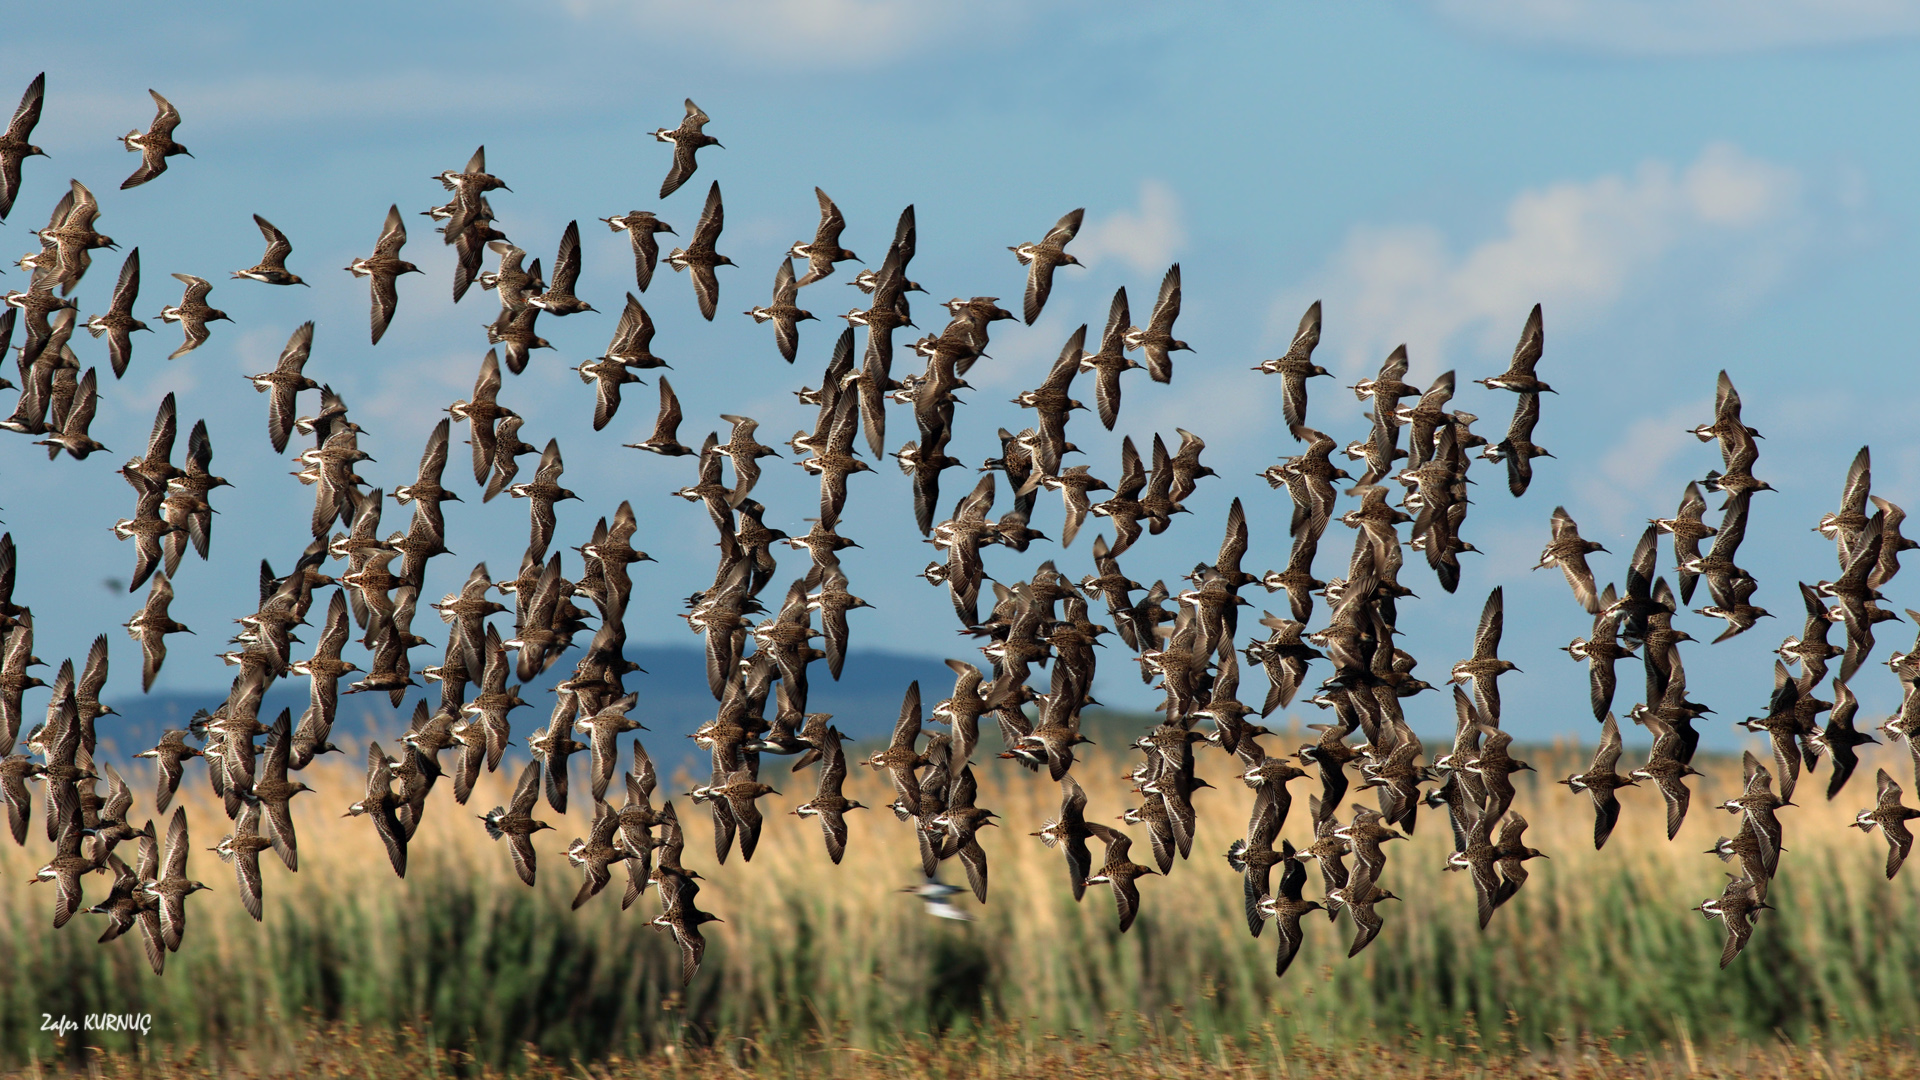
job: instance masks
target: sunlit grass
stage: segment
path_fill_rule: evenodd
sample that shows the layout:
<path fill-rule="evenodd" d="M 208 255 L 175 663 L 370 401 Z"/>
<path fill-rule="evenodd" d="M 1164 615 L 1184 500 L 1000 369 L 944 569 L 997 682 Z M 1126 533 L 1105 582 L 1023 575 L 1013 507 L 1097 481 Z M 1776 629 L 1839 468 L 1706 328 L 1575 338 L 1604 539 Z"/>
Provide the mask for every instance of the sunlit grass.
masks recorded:
<path fill-rule="evenodd" d="M 620 912 L 622 877 L 578 913 L 567 910 L 579 880 L 559 852 L 587 827 L 584 805 L 537 837 L 541 884 L 528 890 L 474 816 L 507 798 L 511 776 L 488 776 L 467 808 L 436 790 L 405 882 L 393 877 L 368 821 L 340 817 L 361 783 L 353 760 L 326 759 L 305 777 L 317 790 L 294 801 L 303 869 L 293 876 L 267 854 L 265 923 L 244 916 L 228 868 L 209 852 L 228 824 L 194 764 L 183 795 L 193 826 L 192 874 L 215 888 L 191 899 L 188 940 L 159 979 L 147 970 L 136 935 L 99 947 L 94 915 L 52 932 L 50 887 L 25 884 L 48 853 L 42 834 L 0 852 L 0 1060 L 21 1064 L 72 1049 L 38 1030 L 41 1014 L 152 1013 L 147 1037 L 95 1034 L 89 1041 L 120 1051 L 298 1057 L 316 1024 L 346 1023 L 373 1039 L 407 1026 L 420 1054 L 446 1048 L 498 1066 L 522 1061 L 527 1047 L 556 1060 L 600 1061 L 739 1044 L 804 1075 L 817 1067 L 779 1054 L 802 1045 L 896 1051 L 917 1038 L 984 1047 L 1015 1026 L 1023 1039 L 1144 1054 L 1187 1043 L 1273 1064 L 1277 1047 L 1394 1045 L 1444 1056 L 1480 1050 L 1578 1057 L 1579 1048 L 1616 1036 L 1623 1051 L 1773 1041 L 1909 1039 L 1920 1017 L 1920 888 L 1911 872 L 1886 882 L 1882 840 L 1845 827 L 1870 800 L 1872 768 L 1905 760 L 1885 753 L 1832 805 L 1804 783 L 1803 805 L 1784 811 L 1787 853 L 1753 944 L 1728 972 L 1719 971 L 1720 929 L 1689 909 L 1722 885 L 1724 865 L 1703 852 L 1736 821 L 1713 805 L 1735 792 L 1738 763 L 1705 760 L 1685 830 L 1668 844 L 1657 792 L 1627 790 L 1625 818 L 1604 852 L 1592 851 L 1589 804 L 1549 781 L 1585 765 L 1571 748 L 1529 752 L 1541 774 L 1523 774 L 1517 807 L 1533 823 L 1527 841 L 1551 854 L 1484 935 L 1476 927 L 1470 881 L 1441 869 L 1449 846 L 1442 814 L 1423 812 L 1413 841 L 1389 845 L 1386 885 L 1406 899 L 1382 905 L 1387 927 L 1371 949 L 1347 961 L 1351 924 L 1310 917 L 1305 951 L 1283 981 L 1272 976 L 1273 933 L 1253 941 L 1243 925 L 1239 881 L 1221 856 L 1243 825 L 1251 798 L 1218 752 L 1204 752 L 1195 855 L 1167 877 L 1142 878 L 1143 911 L 1131 934 L 1118 935 L 1111 897 L 1098 885 L 1074 904 L 1061 857 L 1028 835 L 1057 810 L 1057 786 L 1000 761 L 982 768 L 980 804 L 999 811 L 1005 827 L 982 832 L 991 865 L 991 898 L 969 925 L 930 919 L 899 889 L 918 880 L 912 833 L 885 810 L 854 812 L 846 862 L 829 863 L 816 825 L 785 813 L 811 794 L 812 771 L 789 777 L 783 759 L 767 759 L 767 828 L 756 860 L 715 865 L 704 811 L 674 794 L 690 838 L 685 861 L 705 876 L 698 903 L 726 921 L 707 928 L 706 966 L 683 993 L 672 939 L 646 924 L 659 908 L 652 893 Z M 1112 821 L 1131 803 L 1123 757 L 1103 747 L 1075 766 L 1094 819 Z M 856 768 L 847 795 L 878 807 L 891 799 L 881 779 Z M 1285 834 L 1300 845 L 1309 837 L 1304 779 Z"/>
<path fill-rule="evenodd" d="M 1295 1080 L 1568 1080 L 1777 1077 L 1786 1080 L 1920 1077 L 1920 1057 L 1909 1043 L 1861 1038 L 1843 1043 L 1729 1040 L 1712 1044 L 1687 1040 L 1646 1052 L 1621 1050 L 1618 1039 L 1592 1038 L 1536 1051 L 1496 1035 L 1491 1046 L 1459 1048 L 1447 1054 L 1408 1054 L 1402 1046 L 1369 1039 L 1331 1046 L 1300 1037 L 1284 1042 L 1270 1025 L 1242 1040 L 1202 1037 L 1190 1024 L 1154 1031 L 1136 1019 L 1115 1022 L 1105 1039 L 1098 1032 L 1062 1039 L 1028 1024 L 1004 1022 L 972 1035 L 906 1038 L 880 1050 L 850 1046 L 814 1033 L 784 1044 L 733 1036 L 701 1048 L 670 1044 L 637 1059 L 616 1055 L 594 1062 L 542 1054 L 530 1045 L 505 1063 L 489 1063 L 440 1045 L 431 1031 L 409 1025 L 392 1030 L 316 1024 L 273 1056 L 244 1047 L 217 1059 L 166 1049 L 88 1054 L 85 1063 L 33 1060 L 0 1076 L 41 1077 L 70 1075 L 131 1080 L 222 1080 L 228 1077 L 353 1077 L 362 1080 L 413 1080 L 418 1077 L 524 1077 L 528 1080 L 737 1080 L 742 1077 L 794 1080 L 1124 1080 L 1142 1077 L 1185 1080 L 1243 1077 Z"/>

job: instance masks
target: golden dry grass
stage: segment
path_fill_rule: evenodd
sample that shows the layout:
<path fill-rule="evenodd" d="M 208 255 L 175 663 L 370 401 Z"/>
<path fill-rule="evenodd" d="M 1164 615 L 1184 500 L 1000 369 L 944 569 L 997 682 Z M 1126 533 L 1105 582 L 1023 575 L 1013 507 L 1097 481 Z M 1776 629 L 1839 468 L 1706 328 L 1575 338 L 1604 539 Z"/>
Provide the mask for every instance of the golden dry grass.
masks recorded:
<path fill-rule="evenodd" d="M 1247 935 L 1238 879 L 1222 858 L 1251 805 L 1223 755 L 1206 751 L 1194 859 L 1142 883 L 1143 911 L 1131 934 L 1117 934 L 1111 898 L 1097 885 L 1075 905 L 1060 856 L 1028 835 L 1057 810 L 1057 786 L 1000 761 L 982 768 L 980 804 L 999 811 L 1005 827 L 982 834 L 992 869 L 990 900 L 970 925 L 929 919 L 901 889 L 919 878 L 910 828 L 886 811 L 855 811 L 845 864 L 829 864 L 816 825 L 785 813 L 809 795 L 813 778 L 769 759 L 766 833 L 754 862 L 715 865 L 703 812 L 675 795 L 691 840 L 685 861 L 706 876 L 698 902 L 726 921 L 709 927 L 706 966 L 683 994 L 671 939 L 646 924 L 658 908 L 652 892 L 623 914 L 619 881 L 577 913 L 568 910 L 578 880 L 559 852 L 587 827 L 581 788 L 570 816 L 539 836 L 540 887 L 526 889 L 474 816 L 507 797 L 510 776 L 488 776 L 467 808 L 436 791 L 405 882 L 393 878 L 368 821 L 339 817 L 361 782 L 352 760 L 331 759 L 307 771 L 317 791 L 295 800 L 302 872 L 265 860 L 266 921 L 255 925 L 238 905 L 229 868 L 196 849 L 191 872 L 217 891 L 193 897 L 187 942 L 161 979 L 147 971 L 136 939 L 95 946 L 96 916 L 49 931 L 50 897 L 24 883 L 47 854 L 43 835 L 0 855 L 0 1061 L 50 1060 L 75 1048 L 36 1031 L 41 1013 L 151 1012 L 149 1036 L 92 1035 L 107 1050 L 295 1060 L 318 1026 L 342 1022 L 376 1040 L 410 1024 L 421 1053 L 451 1050 L 497 1066 L 522 1061 L 524 1047 L 560 1060 L 658 1059 L 661 1048 L 760 1046 L 759 1062 L 815 1068 L 789 1055 L 808 1045 L 894 1052 L 886 1075 L 915 1075 L 901 1049 L 925 1038 L 963 1046 L 1009 1030 L 1049 1052 L 1155 1054 L 1179 1042 L 1272 1061 L 1276 1048 L 1390 1046 L 1444 1058 L 1482 1044 L 1520 1060 L 1576 1060 L 1592 1040 L 1618 1036 L 1621 1048 L 1677 1051 L 1685 1043 L 1908 1039 L 1920 1014 L 1920 888 L 1911 872 L 1885 880 L 1883 841 L 1846 827 L 1870 798 L 1874 764 L 1903 765 L 1903 754 L 1875 757 L 1836 804 L 1803 784 L 1802 806 L 1785 811 L 1787 854 L 1753 947 L 1727 972 L 1718 971 L 1720 929 L 1689 909 L 1722 885 L 1724 866 L 1704 851 L 1735 822 L 1713 805 L 1735 793 L 1738 762 L 1705 761 L 1686 828 L 1668 844 L 1657 793 L 1629 789 L 1622 824 L 1604 852 L 1593 851 L 1587 801 L 1547 782 L 1585 765 L 1571 746 L 1531 754 L 1543 775 L 1522 787 L 1516 806 L 1533 823 L 1527 841 L 1552 855 L 1482 935 L 1465 876 L 1441 871 L 1449 847 L 1443 815 L 1423 812 L 1415 838 L 1388 846 L 1386 929 L 1368 952 L 1345 959 L 1351 924 L 1310 920 L 1305 951 L 1283 981 L 1271 974 L 1273 938 Z M 1095 819 L 1112 820 L 1131 802 L 1120 755 L 1100 749 L 1075 768 Z M 193 765 L 184 794 L 198 850 L 215 845 L 228 823 Z M 855 768 L 847 795 L 876 806 L 891 799 L 880 778 Z M 1306 780 L 1284 835 L 1304 843 Z"/>
<path fill-rule="evenodd" d="M 1003 1025 L 974 1037 L 917 1040 L 879 1052 L 815 1039 L 776 1048 L 750 1039 L 730 1039 L 706 1049 L 670 1045 L 640 1059 L 612 1056 L 597 1062 L 554 1059 L 530 1048 L 501 1066 L 440 1047 L 413 1027 L 390 1031 L 326 1024 L 313 1028 L 271 1060 L 245 1051 L 214 1060 L 192 1053 L 98 1051 L 80 1062 L 34 1060 L 0 1075 L 8 1079 L 83 1076 L 105 1080 L 221 1080 L 232 1077 L 352 1077 L 361 1080 L 411 1080 L 418 1077 L 525 1078 L 529 1080 L 736 1080 L 742 1077 L 793 1080 L 1193 1080 L 1235 1077 L 1275 1080 L 1586 1080 L 1777 1077 L 1781 1080 L 1902 1080 L 1920 1076 L 1920 1057 L 1910 1045 L 1880 1040 L 1798 1046 L 1782 1042 L 1667 1047 L 1652 1053 L 1621 1053 L 1610 1040 L 1588 1040 L 1547 1055 L 1492 1048 L 1445 1057 L 1417 1054 L 1377 1041 L 1329 1049 L 1301 1038 L 1284 1045 L 1270 1029 L 1242 1042 L 1174 1034 L 1121 1049 L 1108 1042 L 1039 1035 L 1018 1025 Z"/>

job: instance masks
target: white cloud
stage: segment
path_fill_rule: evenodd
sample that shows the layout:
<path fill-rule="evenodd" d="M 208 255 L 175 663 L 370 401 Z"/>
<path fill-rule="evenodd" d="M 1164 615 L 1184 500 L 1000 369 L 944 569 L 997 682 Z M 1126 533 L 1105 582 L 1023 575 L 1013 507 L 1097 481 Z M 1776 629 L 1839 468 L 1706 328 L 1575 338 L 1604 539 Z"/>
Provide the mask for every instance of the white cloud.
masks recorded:
<path fill-rule="evenodd" d="M 1521 44 L 1629 56 L 1683 56 L 1823 47 L 1920 37 L 1920 3 L 1915 0 L 1430 0 L 1430 9 L 1443 20 L 1485 36 Z"/>
<path fill-rule="evenodd" d="M 937 39 L 950 40 L 957 35 L 971 36 L 986 28 L 1005 30 L 1004 22 L 1025 20 L 1020 7 L 997 0 L 962 8 L 917 3 L 910 0 L 714 0 L 697 6 L 669 0 L 567 0 L 566 9 L 581 20 L 617 14 L 646 25 L 650 32 L 678 36 L 694 35 L 722 42 L 759 59 L 776 59 L 803 68 L 831 65 L 838 68 L 892 62 Z"/>
<path fill-rule="evenodd" d="M 1663 517 L 1675 512 L 1672 506 L 1649 507 L 1642 504 L 1654 492 L 1668 493 L 1682 485 L 1675 482 L 1679 473 L 1671 468 L 1683 452 L 1699 446 L 1689 429 L 1711 419 L 1712 399 L 1705 398 L 1675 406 L 1661 415 L 1636 420 L 1578 483 L 1580 511 L 1593 517 L 1587 536 L 1607 542 L 1610 534 L 1636 538 L 1645 525 L 1637 518 L 1656 508 Z"/>
<path fill-rule="evenodd" d="M 1457 255 L 1441 230 L 1429 225 L 1356 227 L 1306 294 L 1288 293 L 1273 310 L 1274 336 L 1289 335 L 1306 300 L 1323 296 L 1330 323 L 1346 327 L 1339 364 L 1346 374 L 1373 366 L 1397 344 L 1408 344 L 1418 372 L 1447 368 L 1446 352 L 1461 335 L 1471 335 L 1470 348 L 1483 351 L 1510 347 L 1533 303 L 1545 304 L 1548 330 L 1590 321 L 1615 305 L 1630 288 L 1644 288 L 1656 270 L 1684 264 L 1691 284 L 1721 308 L 1737 309 L 1771 289 L 1805 251 L 1813 228 L 1800 177 L 1794 170 L 1747 155 L 1732 145 L 1714 143 L 1684 168 L 1649 160 L 1633 171 L 1521 192 L 1506 208 L 1504 231 Z"/>
<path fill-rule="evenodd" d="M 509 85 L 426 68 L 349 75 L 291 69 L 218 75 L 202 81 L 171 85 L 165 93 L 187 118 L 178 135 L 191 147 L 197 132 L 220 132 L 375 117 L 384 122 L 439 118 L 464 111 L 499 113 L 533 109 L 523 91 Z M 49 94 L 42 143 L 52 152 L 97 148 L 101 132 L 146 127 L 155 110 L 141 83 L 104 79 Z"/>
<path fill-rule="evenodd" d="M 1149 178 L 1142 182 L 1137 208 L 1122 210 L 1084 225 L 1071 249 L 1079 259 L 1091 266 L 1106 258 L 1117 258 L 1135 271 L 1144 274 L 1157 274 L 1164 271 L 1187 239 L 1182 206 L 1178 196 L 1167 184 Z"/>

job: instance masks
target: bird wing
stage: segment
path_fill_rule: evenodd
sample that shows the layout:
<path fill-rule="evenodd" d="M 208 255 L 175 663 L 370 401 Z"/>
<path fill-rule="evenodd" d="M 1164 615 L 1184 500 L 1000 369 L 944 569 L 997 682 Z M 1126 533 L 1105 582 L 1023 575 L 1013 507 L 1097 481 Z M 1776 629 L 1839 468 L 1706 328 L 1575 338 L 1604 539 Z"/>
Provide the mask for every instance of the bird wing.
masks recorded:
<path fill-rule="evenodd" d="M 1483 610 L 1475 638 L 1474 659 L 1496 659 L 1503 630 L 1504 618 L 1503 587 L 1496 586 L 1490 593 Z"/>
<path fill-rule="evenodd" d="M 397 288 L 396 277 L 390 273 L 376 272 L 370 279 L 372 300 L 370 316 L 371 326 L 371 344 L 378 344 L 386 331 L 397 306 Z"/>
<path fill-rule="evenodd" d="M 577 220 L 573 220 L 565 227 L 556 256 L 550 287 L 550 292 L 572 295 L 581 268 L 580 240 Z"/>
<path fill-rule="evenodd" d="M 700 218 L 690 241 L 690 247 L 695 250 L 712 251 L 722 231 L 724 224 L 724 207 L 720 187 L 715 180 L 711 186 Z"/>
<path fill-rule="evenodd" d="M 404 220 L 397 208 L 397 204 L 391 206 L 374 249 L 375 256 L 391 259 L 396 257 L 408 239 Z"/>
<path fill-rule="evenodd" d="M 263 265 L 284 267 L 284 260 L 292 252 L 292 246 L 284 233 L 257 213 L 252 216 L 267 243 L 262 260 Z"/>

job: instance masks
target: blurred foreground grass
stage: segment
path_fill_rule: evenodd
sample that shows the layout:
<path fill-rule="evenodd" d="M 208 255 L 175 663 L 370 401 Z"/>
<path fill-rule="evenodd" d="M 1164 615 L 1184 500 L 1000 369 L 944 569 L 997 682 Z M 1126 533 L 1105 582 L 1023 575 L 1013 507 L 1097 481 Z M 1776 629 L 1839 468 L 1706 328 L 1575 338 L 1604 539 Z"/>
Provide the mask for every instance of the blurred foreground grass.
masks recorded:
<path fill-rule="evenodd" d="M 1301 1037 L 1284 1044 L 1270 1028 L 1243 1040 L 1204 1040 L 1190 1027 L 1154 1032 L 1141 1022 L 1125 1048 L 1089 1037 L 1065 1039 L 1036 1034 L 1030 1025 L 1003 1024 L 970 1036 L 912 1040 L 882 1051 L 843 1046 L 821 1038 L 776 1047 L 742 1037 L 704 1048 L 667 1047 L 640 1059 L 615 1056 L 593 1063 L 543 1056 L 530 1047 L 514 1060 L 496 1066 L 439 1045 L 421 1030 L 370 1031 L 344 1026 L 316 1027 L 270 1060 L 245 1050 L 214 1060 L 192 1054 L 93 1052 L 83 1064 L 33 1061 L 1 1078 L 82 1075 L 103 1080 L 223 1080 L 228 1077 L 353 1077 L 362 1080 L 414 1080 L 421 1077 L 522 1077 L 531 1080 L 958 1080 L 1127 1080 L 1144 1077 L 1172 1080 L 1235 1077 L 1299 1080 L 1588 1080 L 1770 1077 L 1782 1080 L 1903 1080 L 1920 1076 L 1920 1057 L 1909 1044 L 1862 1039 L 1838 1045 L 1740 1042 L 1697 1046 L 1690 1041 L 1648 1052 L 1621 1052 L 1615 1040 L 1593 1039 L 1539 1049 L 1517 1046 L 1465 1048 L 1446 1056 L 1419 1054 L 1380 1041 L 1326 1048 Z"/>
<path fill-rule="evenodd" d="M 434 794 L 404 882 L 393 877 L 368 821 L 340 818 L 361 784 L 353 754 L 314 765 L 305 778 L 319 790 L 294 801 L 303 869 L 290 875 L 267 853 L 264 924 L 244 916 L 229 869 L 207 850 L 228 830 L 196 763 L 184 788 L 195 844 L 189 873 L 215 888 L 191 899 L 187 941 L 160 978 L 147 970 L 136 935 L 99 947 L 97 915 L 50 930 L 51 887 L 26 884 L 48 853 L 42 834 L 0 852 L 0 1066 L 94 1060 L 128 1075 L 198 1075 L 221 1064 L 379 1076 L 499 1068 L 600 1062 L 613 1075 L 731 1075 L 735 1063 L 769 1075 L 976 1076 L 1168 1074 L 1347 1075 L 1384 1053 L 1427 1064 L 1492 1055 L 1514 1076 L 1555 1063 L 1604 1073 L 1599 1055 L 1650 1053 L 1646 1070 L 1687 1067 L 1772 1075 L 1913 1075 L 1920 1016 L 1920 877 L 1883 878 L 1884 842 L 1845 827 L 1872 798 L 1872 769 L 1906 759 L 1880 753 L 1835 804 L 1823 801 L 1824 777 L 1803 782 L 1802 806 L 1782 811 L 1788 851 L 1751 947 L 1727 972 L 1717 968 L 1722 932 L 1689 908 L 1720 890 L 1724 866 L 1703 851 L 1736 823 L 1714 805 L 1737 792 L 1738 762 L 1703 759 L 1686 828 L 1668 844 L 1657 792 L 1627 789 L 1623 821 L 1603 853 L 1592 850 L 1590 804 L 1550 781 L 1586 765 L 1570 747 L 1532 750 L 1515 806 L 1533 822 L 1527 841 L 1552 855 L 1482 935 L 1465 875 L 1440 872 L 1449 846 L 1443 814 L 1423 813 L 1415 839 L 1389 846 L 1385 884 L 1406 899 L 1381 906 L 1387 926 L 1372 948 L 1347 961 L 1351 924 L 1309 917 L 1305 950 L 1284 981 L 1272 977 L 1273 935 L 1247 936 L 1238 879 L 1221 856 L 1243 825 L 1251 798 L 1219 753 L 1205 752 L 1194 859 L 1142 882 L 1143 911 L 1131 934 L 1117 934 L 1111 896 L 1097 885 L 1075 905 L 1061 856 L 1027 835 L 1057 810 L 1057 786 L 1000 761 L 982 768 L 980 804 L 1000 812 L 1005 827 L 982 833 L 992 867 L 990 901 L 969 924 L 929 919 L 901 889 L 919 878 L 910 830 L 885 811 L 855 812 L 845 864 L 828 862 L 816 825 L 785 813 L 811 794 L 812 772 L 788 777 L 783 759 L 768 759 L 767 829 L 755 861 L 714 865 L 706 816 L 666 783 L 690 835 L 686 862 L 707 876 L 699 903 L 726 921 L 708 927 L 706 965 L 683 993 L 672 939 L 647 924 L 659 907 L 652 892 L 620 912 L 622 877 L 578 913 L 567 910 L 578 881 L 559 852 L 587 827 L 582 805 L 537 838 L 540 887 L 526 889 L 474 816 L 507 798 L 510 776 L 489 776 L 466 808 Z M 1089 819 L 1111 821 L 1131 804 L 1122 756 L 1102 748 L 1073 770 L 1090 795 Z M 40 1033 L 41 1015 L 151 1013 L 148 1035 Z M 891 799 L 868 769 L 855 769 L 846 794 L 875 806 Z M 1300 845 L 1309 837 L 1304 780 L 1285 834 Z M 1906 1073 L 1855 1070 L 1863 1054 Z M 135 820 L 152 793 L 141 776 Z M 109 884 L 89 877 L 89 903 Z"/>

